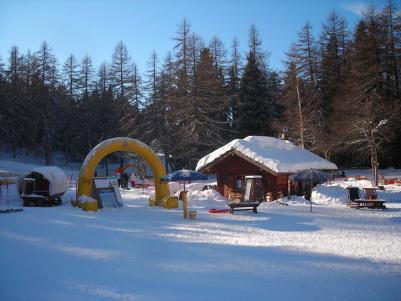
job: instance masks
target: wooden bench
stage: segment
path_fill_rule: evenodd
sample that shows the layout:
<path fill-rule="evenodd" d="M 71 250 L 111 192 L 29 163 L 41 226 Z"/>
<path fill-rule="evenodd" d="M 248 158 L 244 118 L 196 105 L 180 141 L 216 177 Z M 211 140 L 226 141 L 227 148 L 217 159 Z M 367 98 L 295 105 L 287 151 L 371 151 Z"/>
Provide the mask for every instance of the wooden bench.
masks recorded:
<path fill-rule="evenodd" d="M 228 205 L 230 208 L 230 213 L 234 215 L 234 211 L 249 210 L 253 210 L 254 213 L 257 213 L 257 207 L 261 204 L 258 202 L 229 202 Z"/>
<path fill-rule="evenodd" d="M 257 208 L 260 204 L 260 202 L 256 201 L 250 201 L 244 200 L 244 196 L 240 193 L 230 192 L 229 195 L 228 200 L 228 205 L 230 208 L 230 213 L 234 215 L 234 211 L 251 210 L 255 213 L 257 213 Z"/>

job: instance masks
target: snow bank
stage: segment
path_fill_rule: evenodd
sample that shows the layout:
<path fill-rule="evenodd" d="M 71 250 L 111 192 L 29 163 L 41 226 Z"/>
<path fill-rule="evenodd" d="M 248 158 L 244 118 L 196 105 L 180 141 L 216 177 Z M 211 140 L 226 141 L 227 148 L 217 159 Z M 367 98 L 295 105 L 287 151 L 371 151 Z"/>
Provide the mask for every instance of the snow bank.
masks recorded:
<path fill-rule="evenodd" d="M 91 203 L 95 203 L 98 201 L 96 200 L 91 197 L 85 195 L 81 195 L 83 196 L 80 196 L 79 201 L 83 203 L 87 202 Z"/>
<path fill-rule="evenodd" d="M 345 188 L 337 185 L 318 185 L 313 189 L 312 194 L 312 202 L 319 204 L 326 205 L 343 205 L 347 203 L 347 192 Z"/>
<path fill-rule="evenodd" d="M 379 190 L 377 191 L 378 197 L 378 198 L 386 200 L 388 202 L 396 202 L 401 203 L 401 186 L 397 185 L 386 185 L 384 191 Z"/>
<path fill-rule="evenodd" d="M 189 192 L 188 195 L 188 206 L 192 208 L 204 208 L 208 209 L 215 208 L 219 209 L 228 208 L 227 205 L 227 200 L 218 192 L 212 189 L 202 191 L 200 190 L 194 190 Z"/>
<path fill-rule="evenodd" d="M 263 136 L 249 136 L 244 139 L 236 139 L 199 160 L 196 169 L 197 170 L 201 169 L 223 155 L 233 150 L 237 151 L 249 158 L 264 165 L 275 172 L 280 172 L 291 173 L 306 169 L 312 168 L 324 170 L 337 170 L 337 166 L 333 163 L 328 161 L 305 149 L 301 149 L 291 142 L 271 137 Z"/>
<path fill-rule="evenodd" d="M 0 176 L 9 176 L 10 174 L 8 171 L 0 169 Z"/>
<path fill-rule="evenodd" d="M 321 186 L 316 188 L 312 191 L 312 195 L 311 199 L 313 204 L 328 206 L 342 206 L 342 207 L 346 206 L 347 200 L 347 193 L 345 189 L 341 187 L 337 186 Z M 310 205 L 310 201 L 301 196 L 292 195 L 290 201 L 285 197 L 278 200 L 292 206 L 306 205 L 308 206 Z"/>
<path fill-rule="evenodd" d="M 340 186 L 345 188 L 348 187 L 357 187 L 362 189 L 364 188 L 368 188 L 373 187 L 371 181 L 363 179 L 364 180 L 357 180 L 353 178 L 348 178 L 348 179 L 339 183 Z"/>
<path fill-rule="evenodd" d="M 187 193 L 188 206 L 194 208 L 204 208 L 208 209 L 213 208 L 227 208 L 227 200 L 218 192 L 212 189 L 207 189 L 203 190 L 204 186 L 216 185 L 216 181 L 212 180 L 206 180 L 204 181 L 197 181 L 190 184 L 185 184 L 185 189 Z M 169 182 L 168 186 L 170 193 L 175 195 L 175 196 L 179 197 L 180 191 L 184 190 L 184 185 L 177 182 Z"/>

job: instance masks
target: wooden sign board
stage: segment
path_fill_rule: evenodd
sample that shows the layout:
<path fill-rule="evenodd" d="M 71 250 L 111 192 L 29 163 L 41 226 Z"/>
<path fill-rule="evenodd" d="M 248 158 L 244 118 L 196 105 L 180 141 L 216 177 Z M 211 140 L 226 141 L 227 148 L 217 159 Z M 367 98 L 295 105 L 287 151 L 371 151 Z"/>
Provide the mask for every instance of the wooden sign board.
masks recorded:
<path fill-rule="evenodd" d="M 99 208 L 105 208 L 110 207 L 114 208 L 118 207 L 122 207 L 122 200 L 116 177 L 99 177 L 93 179 L 94 185 L 95 193 L 99 202 Z"/>

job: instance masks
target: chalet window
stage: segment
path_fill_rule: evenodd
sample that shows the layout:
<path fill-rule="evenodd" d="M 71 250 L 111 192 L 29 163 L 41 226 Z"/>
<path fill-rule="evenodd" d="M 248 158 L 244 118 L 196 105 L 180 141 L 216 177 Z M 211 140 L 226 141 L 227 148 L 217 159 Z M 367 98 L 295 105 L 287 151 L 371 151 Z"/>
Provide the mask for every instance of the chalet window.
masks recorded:
<path fill-rule="evenodd" d="M 236 176 L 236 192 L 238 193 L 242 193 L 242 186 L 243 180 L 242 176 L 238 175 L 240 176 Z"/>

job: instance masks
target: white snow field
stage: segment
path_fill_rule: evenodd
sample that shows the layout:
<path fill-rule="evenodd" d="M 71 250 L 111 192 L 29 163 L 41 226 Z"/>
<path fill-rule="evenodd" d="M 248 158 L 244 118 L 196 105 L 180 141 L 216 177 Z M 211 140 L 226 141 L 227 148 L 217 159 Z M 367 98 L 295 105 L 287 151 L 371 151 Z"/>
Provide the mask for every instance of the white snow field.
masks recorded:
<path fill-rule="evenodd" d="M 313 212 L 309 212 L 309 204 L 298 198 L 291 199 L 288 206 L 263 203 L 256 214 L 248 211 L 231 214 L 210 214 L 207 210 L 211 207 L 224 207 L 224 200 L 213 191 L 191 191 L 188 204 L 197 210 L 197 220 L 183 220 L 181 209 L 171 210 L 148 206 L 148 196 L 152 191 L 135 190 L 123 191 L 124 207 L 90 212 L 71 207 L 69 202 L 75 193 L 75 188 L 67 188 L 63 206 L 47 208 L 25 207 L 23 212 L 0 214 L 0 300 L 188 300 L 401 300 L 401 187 L 393 185 L 380 193 L 380 197 L 391 200 L 384 211 L 348 208 L 344 203 L 344 182 L 318 186 L 314 192 Z M 0 206 L 15 208 L 21 204 L 14 185 L 7 190 L 3 185 Z M 0 162 L 0 170 L 10 170 L 8 165 Z"/>

